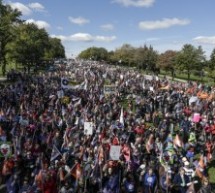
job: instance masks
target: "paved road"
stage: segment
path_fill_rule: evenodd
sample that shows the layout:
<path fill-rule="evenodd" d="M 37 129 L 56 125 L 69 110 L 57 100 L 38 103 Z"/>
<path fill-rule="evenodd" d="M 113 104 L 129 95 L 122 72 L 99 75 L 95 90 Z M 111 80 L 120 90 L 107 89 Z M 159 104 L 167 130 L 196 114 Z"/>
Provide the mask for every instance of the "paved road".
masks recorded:
<path fill-rule="evenodd" d="M 0 82 L 6 81 L 8 79 L 5 77 L 0 77 Z"/>

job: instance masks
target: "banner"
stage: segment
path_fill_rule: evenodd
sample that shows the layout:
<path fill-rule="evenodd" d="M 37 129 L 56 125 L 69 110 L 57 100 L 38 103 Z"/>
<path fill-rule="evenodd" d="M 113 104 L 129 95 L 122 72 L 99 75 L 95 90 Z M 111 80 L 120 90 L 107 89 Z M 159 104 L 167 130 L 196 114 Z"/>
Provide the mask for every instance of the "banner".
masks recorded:
<path fill-rule="evenodd" d="M 121 146 L 118 146 L 112 145 L 110 149 L 110 160 L 119 160 L 120 156 L 120 154 Z"/>
<path fill-rule="evenodd" d="M 50 162 L 51 161 L 55 160 L 58 156 L 61 156 L 61 154 L 57 147 L 54 145 L 53 146 L 51 156 Z"/>

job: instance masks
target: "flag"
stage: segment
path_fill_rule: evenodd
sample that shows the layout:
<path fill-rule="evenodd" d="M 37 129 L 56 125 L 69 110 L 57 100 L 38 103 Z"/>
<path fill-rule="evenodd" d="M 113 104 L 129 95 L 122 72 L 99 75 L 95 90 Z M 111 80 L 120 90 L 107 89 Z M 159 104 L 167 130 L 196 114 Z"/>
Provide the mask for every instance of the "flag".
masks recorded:
<path fill-rule="evenodd" d="M 69 80 L 67 78 L 63 77 L 62 79 L 61 77 L 61 88 L 64 89 L 68 89 L 72 87 L 69 85 Z"/>
<path fill-rule="evenodd" d="M 183 147 L 183 142 L 181 138 L 178 134 L 176 134 L 175 139 L 174 138 L 173 142 L 176 147 Z"/>
<path fill-rule="evenodd" d="M 58 149 L 54 144 L 53 146 L 51 156 L 50 162 L 51 161 L 55 160 L 58 156 L 62 155 Z"/>
<path fill-rule="evenodd" d="M 142 87 L 144 90 L 146 88 L 145 83 L 143 80 Z"/>
<path fill-rule="evenodd" d="M 79 179 L 81 176 L 82 172 L 81 165 L 78 163 L 76 163 L 72 168 L 70 172 L 72 176 L 76 179 Z"/>
<path fill-rule="evenodd" d="M 65 131 L 63 138 L 64 141 L 63 142 L 61 149 L 64 148 L 64 149 L 68 148 L 69 142 L 69 137 L 71 133 L 71 129 L 69 128 L 68 127 Z"/>
<path fill-rule="evenodd" d="M 149 138 L 146 144 L 146 149 L 148 153 L 151 153 L 151 151 L 154 147 L 154 138 L 152 133 L 149 137 Z"/>
<path fill-rule="evenodd" d="M 124 126 L 124 115 L 123 108 L 121 108 L 121 111 L 120 118 L 119 122 Z"/>
<path fill-rule="evenodd" d="M 81 104 L 82 100 L 81 98 L 77 100 L 74 102 L 74 107 L 76 107 Z"/>

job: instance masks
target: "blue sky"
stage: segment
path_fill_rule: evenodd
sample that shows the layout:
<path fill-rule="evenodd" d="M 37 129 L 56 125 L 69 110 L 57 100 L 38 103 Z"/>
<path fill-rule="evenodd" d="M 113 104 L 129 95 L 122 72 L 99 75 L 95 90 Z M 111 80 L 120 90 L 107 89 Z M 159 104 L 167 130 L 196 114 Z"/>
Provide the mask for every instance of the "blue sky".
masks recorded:
<path fill-rule="evenodd" d="M 214 10 L 215 4 L 215 0 L 124 0 L 17 0 L 3 1 L 9 4 L 14 8 L 19 9 L 23 14 L 22 18 L 29 22 L 35 23 L 41 28 L 45 28 L 48 32 L 50 36 L 60 38 L 65 48 L 67 57 L 75 56 L 83 50 L 92 46 L 104 47 L 108 50 L 114 50 L 126 43 L 136 47 L 143 46 L 144 44 L 151 45 L 160 53 L 169 49 L 176 50 L 180 50 L 185 43 L 190 43 L 196 46 L 201 45 L 205 51 L 205 53 L 208 57 L 215 46 L 215 27 L 214 22 L 215 14 Z"/>

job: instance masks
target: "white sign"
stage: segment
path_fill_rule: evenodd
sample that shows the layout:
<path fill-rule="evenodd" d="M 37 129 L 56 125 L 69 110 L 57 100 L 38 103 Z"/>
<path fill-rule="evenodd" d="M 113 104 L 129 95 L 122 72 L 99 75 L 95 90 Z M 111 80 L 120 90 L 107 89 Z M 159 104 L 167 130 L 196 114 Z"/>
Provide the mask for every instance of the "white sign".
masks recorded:
<path fill-rule="evenodd" d="M 6 157 L 11 155 L 11 148 L 10 144 L 4 143 L 0 145 L 0 157 Z"/>
<path fill-rule="evenodd" d="M 119 160 L 120 156 L 120 152 L 121 148 L 120 146 L 116 146 L 112 145 L 110 149 L 110 160 Z"/>
<path fill-rule="evenodd" d="M 152 87 L 150 87 L 150 91 L 152 91 L 153 93 L 154 89 L 153 87 Z"/>
<path fill-rule="evenodd" d="M 115 93 L 116 89 L 116 86 L 112 85 L 108 85 L 104 86 L 104 94 L 111 94 Z"/>
<path fill-rule="evenodd" d="M 84 122 L 84 134 L 87 135 L 92 135 L 93 133 L 93 123 L 91 122 Z"/>
<path fill-rule="evenodd" d="M 19 122 L 21 126 L 28 126 L 29 124 L 29 120 L 26 120 L 21 118 Z"/>
<path fill-rule="evenodd" d="M 63 98 L 64 97 L 64 93 L 63 90 L 59 90 L 58 92 L 57 90 L 57 94 L 58 98 Z"/>
<path fill-rule="evenodd" d="M 153 76 L 149 75 L 144 75 L 144 78 L 147 80 L 151 80 L 149 81 L 153 80 Z"/>

